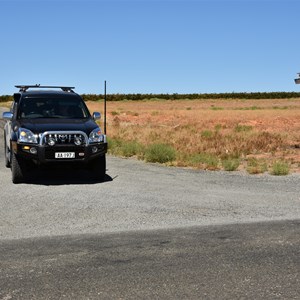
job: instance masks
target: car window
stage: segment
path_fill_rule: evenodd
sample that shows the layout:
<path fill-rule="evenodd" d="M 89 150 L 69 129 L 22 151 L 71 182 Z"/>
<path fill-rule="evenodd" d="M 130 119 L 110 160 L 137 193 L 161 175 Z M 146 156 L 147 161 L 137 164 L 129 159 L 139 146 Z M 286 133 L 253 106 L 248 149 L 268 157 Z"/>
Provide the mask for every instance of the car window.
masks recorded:
<path fill-rule="evenodd" d="M 59 118 L 80 119 L 89 117 L 89 113 L 86 108 L 82 100 L 77 98 L 59 98 L 25 98 L 21 103 L 19 111 L 19 118 L 31 118 L 29 119 L 38 118 Z"/>

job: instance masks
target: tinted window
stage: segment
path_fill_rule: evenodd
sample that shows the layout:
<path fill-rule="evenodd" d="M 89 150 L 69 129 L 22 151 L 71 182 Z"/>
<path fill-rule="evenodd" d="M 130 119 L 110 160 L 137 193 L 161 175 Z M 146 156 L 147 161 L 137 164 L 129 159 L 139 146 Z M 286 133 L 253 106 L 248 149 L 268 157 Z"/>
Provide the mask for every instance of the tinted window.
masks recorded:
<path fill-rule="evenodd" d="M 69 98 L 64 97 L 60 98 L 59 97 L 51 98 L 41 98 L 36 97 L 32 98 L 26 98 L 22 100 L 19 111 L 19 118 L 73 118 L 80 119 L 89 117 L 89 113 L 83 101 L 79 98 L 75 97 Z"/>

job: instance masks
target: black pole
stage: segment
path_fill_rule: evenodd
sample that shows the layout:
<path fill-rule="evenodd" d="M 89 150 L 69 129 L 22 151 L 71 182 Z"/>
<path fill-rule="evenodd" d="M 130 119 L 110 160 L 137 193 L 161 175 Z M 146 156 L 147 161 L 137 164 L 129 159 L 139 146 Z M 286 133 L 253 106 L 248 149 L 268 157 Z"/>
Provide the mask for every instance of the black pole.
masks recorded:
<path fill-rule="evenodd" d="M 106 79 L 104 82 L 104 133 L 106 136 Z"/>

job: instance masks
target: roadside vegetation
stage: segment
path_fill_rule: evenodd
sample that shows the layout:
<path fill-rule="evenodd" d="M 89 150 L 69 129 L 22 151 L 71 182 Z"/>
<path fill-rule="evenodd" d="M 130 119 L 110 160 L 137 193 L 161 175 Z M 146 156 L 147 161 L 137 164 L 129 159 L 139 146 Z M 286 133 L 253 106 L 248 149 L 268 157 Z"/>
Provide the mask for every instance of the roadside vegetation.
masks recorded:
<path fill-rule="evenodd" d="M 150 162 L 156 162 L 174 166 L 188 167 L 207 170 L 223 170 L 228 171 L 243 170 L 251 174 L 261 174 L 267 172 L 274 175 L 284 175 L 294 172 L 300 172 L 300 93 L 231 93 L 229 94 L 204 94 L 180 95 L 176 94 L 168 95 L 109 95 L 107 107 L 107 125 L 109 141 L 109 152 L 114 155 L 125 157 L 133 157 Z M 83 95 L 91 112 L 103 110 L 103 104 L 102 95 Z M 9 96 L 2 96 L 0 99 L 10 100 Z M 1 103 L 9 107 L 9 102 Z"/>
<path fill-rule="evenodd" d="M 208 170 L 220 170 L 231 171 L 242 170 L 251 174 L 261 174 L 267 172 L 274 175 L 283 175 L 300 171 L 300 98 L 293 99 L 251 100 L 213 100 L 182 100 L 172 101 L 168 100 L 152 101 L 117 101 L 108 103 L 108 120 L 109 152 L 115 155 L 126 157 L 135 157 L 146 161 L 163 163 L 170 166 L 177 166 Z M 91 111 L 96 110 L 102 107 L 102 101 L 98 102 L 88 102 Z M 255 109 L 253 104 L 255 100 Z"/>
<path fill-rule="evenodd" d="M 285 175 L 289 174 L 290 170 L 289 164 L 285 161 L 277 161 L 273 163 L 272 167 L 271 174 L 279 176 L 284 175 Z"/>

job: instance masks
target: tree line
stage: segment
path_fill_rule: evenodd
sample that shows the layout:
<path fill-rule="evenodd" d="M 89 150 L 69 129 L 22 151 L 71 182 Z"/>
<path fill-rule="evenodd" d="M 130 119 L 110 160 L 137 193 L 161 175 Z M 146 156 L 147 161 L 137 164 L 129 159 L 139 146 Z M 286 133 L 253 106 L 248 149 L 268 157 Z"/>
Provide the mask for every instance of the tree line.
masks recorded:
<path fill-rule="evenodd" d="M 197 93 L 189 94 L 180 94 L 176 93 L 170 94 L 143 94 L 139 93 L 135 94 L 107 94 L 107 101 L 119 101 L 130 100 L 134 101 L 149 100 L 161 99 L 162 100 L 181 100 L 214 99 L 279 99 L 296 98 L 300 98 L 300 92 L 262 92 L 240 93 L 233 92 L 231 93 L 205 93 L 201 94 Z M 104 99 L 104 94 L 81 94 L 82 98 L 86 101 L 98 101 Z M 0 102 L 7 102 L 13 100 L 13 96 L 9 95 L 2 95 L 0 98 Z"/>
<path fill-rule="evenodd" d="M 213 99 L 277 99 L 296 98 L 300 98 L 300 92 L 263 92 L 241 93 L 205 93 L 201 94 L 197 93 L 189 94 L 176 94 L 178 93 L 170 94 L 111 94 L 107 95 L 107 101 L 115 101 L 132 100 L 134 101 L 155 99 L 172 100 L 182 100 Z M 93 94 L 84 94 L 80 96 L 82 96 L 85 101 L 93 101 L 102 100 L 105 96 L 101 94 L 97 95 Z"/>

